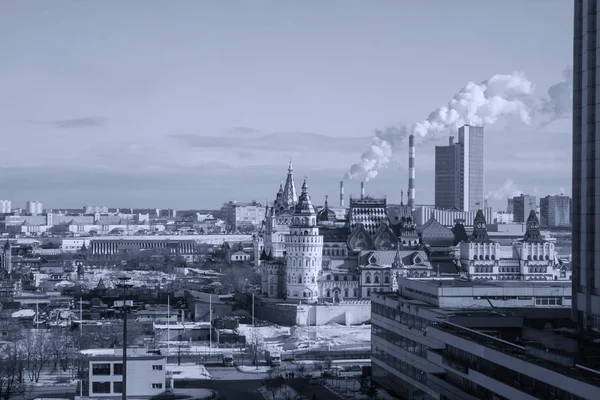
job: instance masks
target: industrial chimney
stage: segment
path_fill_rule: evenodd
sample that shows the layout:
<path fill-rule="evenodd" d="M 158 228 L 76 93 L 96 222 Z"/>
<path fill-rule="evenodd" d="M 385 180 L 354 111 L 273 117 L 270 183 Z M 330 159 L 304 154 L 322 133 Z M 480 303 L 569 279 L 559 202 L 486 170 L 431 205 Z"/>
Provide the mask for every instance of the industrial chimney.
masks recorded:
<path fill-rule="evenodd" d="M 415 209 L 415 138 L 413 134 L 409 135 L 409 176 L 408 199 L 408 205 L 411 211 Z"/>
<path fill-rule="evenodd" d="M 340 181 L 340 207 L 344 207 L 344 182 L 342 181 Z"/>
<path fill-rule="evenodd" d="M 361 182 L 361 199 L 364 199 L 365 194 L 364 189 L 364 182 Z"/>

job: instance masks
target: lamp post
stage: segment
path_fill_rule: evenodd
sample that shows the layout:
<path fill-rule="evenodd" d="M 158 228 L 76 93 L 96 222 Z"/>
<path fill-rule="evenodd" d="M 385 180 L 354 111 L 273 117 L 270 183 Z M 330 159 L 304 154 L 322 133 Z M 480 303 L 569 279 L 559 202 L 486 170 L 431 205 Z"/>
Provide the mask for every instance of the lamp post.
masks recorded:
<path fill-rule="evenodd" d="M 128 313 L 132 307 L 132 300 L 128 303 L 126 299 L 126 291 L 134 285 L 129 283 L 130 277 L 120 277 L 119 279 L 120 283 L 115 286 L 123 289 L 123 297 L 122 301 L 115 301 L 114 308 L 123 312 L 123 341 L 122 348 L 123 346 L 122 365 L 122 400 L 126 400 L 127 398 L 127 325 L 127 317 Z"/>

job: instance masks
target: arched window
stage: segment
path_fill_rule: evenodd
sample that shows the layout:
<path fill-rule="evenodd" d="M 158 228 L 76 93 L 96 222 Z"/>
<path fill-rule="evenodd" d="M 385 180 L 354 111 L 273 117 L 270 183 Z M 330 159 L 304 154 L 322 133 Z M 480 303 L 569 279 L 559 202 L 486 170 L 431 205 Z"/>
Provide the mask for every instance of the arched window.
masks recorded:
<path fill-rule="evenodd" d="M 292 259 L 292 266 L 295 267 L 296 265 L 296 260 L 294 259 Z"/>
<path fill-rule="evenodd" d="M 344 297 L 348 297 L 349 295 L 349 291 L 346 287 L 344 290 Z"/>
<path fill-rule="evenodd" d="M 331 275 L 327 275 L 326 278 L 327 281 L 330 281 L 331 279 Z"/>
<path fill-rule="evenodd" d="M 371 289 L 369 287 L 367 290 L 367 297 L 370 297 L 371 293 Z"/>
<path fill-rule="evenodd" d="M 314 258 L 312 259 L 311 260 L 312 267 L 316 266 L 315 265 L 315 259 Z"/>
<path fill-rule="evenodd" d="M 384 283 L 387 284 L 389 284 L 389 280 L 390 280 L 388 275 L 385 275 L 384 279 Z"/>
<path fill-rule="evenodd" d="M 371 283 L 371 279 L 370 275 L 366 275 L 365 279 L 365 283 L 369 283 L 369 284 Z"/>
<path fill-rule="evenodd" d="M 303 292 L 303 297 L 307 297 L 307 296 L 306 292 Z"/>
<path fill-rule="evenodd" d="M 339 278 L 336 274 L 334 277 L 334 281 L 339 281 Z"/>
<path fill-rule="evenodd" d="M 298 283 L 301 284 L 302 282 L 302 277 L 300 276 L 298 276 Z"/>
<path fill-rule="evenodd" d="M 299 295 L 298 291 L 294 291 L 293 294 L 294 297 L 298 297 Z"/>
<path fill-rule="evenodd" d="M 308 267 L 309 267 L 309 259 L 306 259 L 305 262 L 305 266 Z"/>
<path fill-rule="evenodd" d="M 380 284 L 379 279 L 379 274 L 376 273 L 374 276 L 374 283 L 378 284 L 379 282 Z"/>
<path fill-rule="evenodd" d="M 344 281 L 347 281 L 348 279 L 347 275 L 346 277 L 345 275 L 343 278 Z"/>
<path fill-rule="evenodd" d="M 312 283 L 315 283 L 315 277 L 313 276 L 311 280 Z"/>
<path fill-rule="evenodd" d="M 331 297 L 331 294 L 330 289 L 327 289 L 326 292 L 326 297 L 329 298 Z"/>
<path fill-rule="evenodd" d="M 356 289 L 353 290 L 354 297 L 358 297 L 358 290 Z"/>

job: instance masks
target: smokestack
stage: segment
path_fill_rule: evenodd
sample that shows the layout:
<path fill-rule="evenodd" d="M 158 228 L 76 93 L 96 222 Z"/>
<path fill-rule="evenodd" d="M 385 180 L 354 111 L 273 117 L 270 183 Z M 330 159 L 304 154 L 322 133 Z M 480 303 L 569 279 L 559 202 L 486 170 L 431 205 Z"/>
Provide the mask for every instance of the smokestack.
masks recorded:
<path fill-rule="evenodd" d="M 340 207 L 344 207 L 344 184 L 343 180 L 341 181 L 340 182 Z"/>
<path fill-rule="evenodd" d="M 408 201 L 408 205 L 411 211 L 415 209 L 415 137 L 413 133 L 409 137 L 409 178 Z"/>
<path fill-rule="evenodd" d="M 364 189 L 364 182 L 361 182 L 361 199 L 364 199 L 365 194 Z"/>

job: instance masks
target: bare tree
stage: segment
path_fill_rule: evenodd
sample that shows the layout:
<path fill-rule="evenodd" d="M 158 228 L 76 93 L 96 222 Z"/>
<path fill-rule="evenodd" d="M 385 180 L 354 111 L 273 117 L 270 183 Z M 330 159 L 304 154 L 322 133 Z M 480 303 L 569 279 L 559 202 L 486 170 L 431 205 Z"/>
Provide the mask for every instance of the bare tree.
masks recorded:
<path fill-rule="evenodd" d="M 52 349 L 47 332 L 38 330 L 30 332 L 23 340 L 24 349 L 27 349 L 28 354 L 26 358 L 27 362 L 26 368 L 31 381 L 38 382 L 40 377 L 41 371 L 50 361 L 52 358 Z"/>
<path fill-rule="evenodd" d="M 262 334 L 259 330 L 255 328 L 251 328 L 251 331 L 248 339 L 248 343 L 253 356 L 254 364 L 258 367 L 260 360 L 260 355 L 262 354 L 264 343 L 264 338 Z"/>
<path fill-rule="evenodd" d="M 323 371 L 324 367 L 325 367 L 323 362 L 322 362 L 319 361 L 314 363 L 314 369 L 320 373 Z"/>
<path fill-rule="evenodd" d="M 299 377 L 302 377 L 307 372 L 307 368 L 305 364 L 301 363 L 300 364 L 296 364 L 296 370 L 298 374 Z"/>
<path fill-rule="evenodd" d="M 123 332 L 123 327 L 121 321 L 114 321 L 112 322 L 103 324 L 99 329 L 95 329 L 89 328 L 81 339 L 81 348 L 111 348 L 117 346 L 122 346 Z M 133 345 L 143 337 L 144 333 L 142 324 L 133 320 L 128 320 L 128 345 Z"/>
<path fill-rule="evenodd" d="M 273 369 L 269 371 L 269 376 L 264 382 L 266 390 L 268 391 L 272 399 L 274 400 L 281 389 L 284 385 L 284 381 L 282 377 L 278 375 L 278 373 Z"/>
<path fill-rule="evenodd" d="M 4 400 L 8 400 L 12 397 L 24 393 L 26 388 L 24 383 L 23 376 L 24 363 L 22 358 L 22 354 L 17 343 L 4 343 L 0 349 L 0 399 Z"/>

